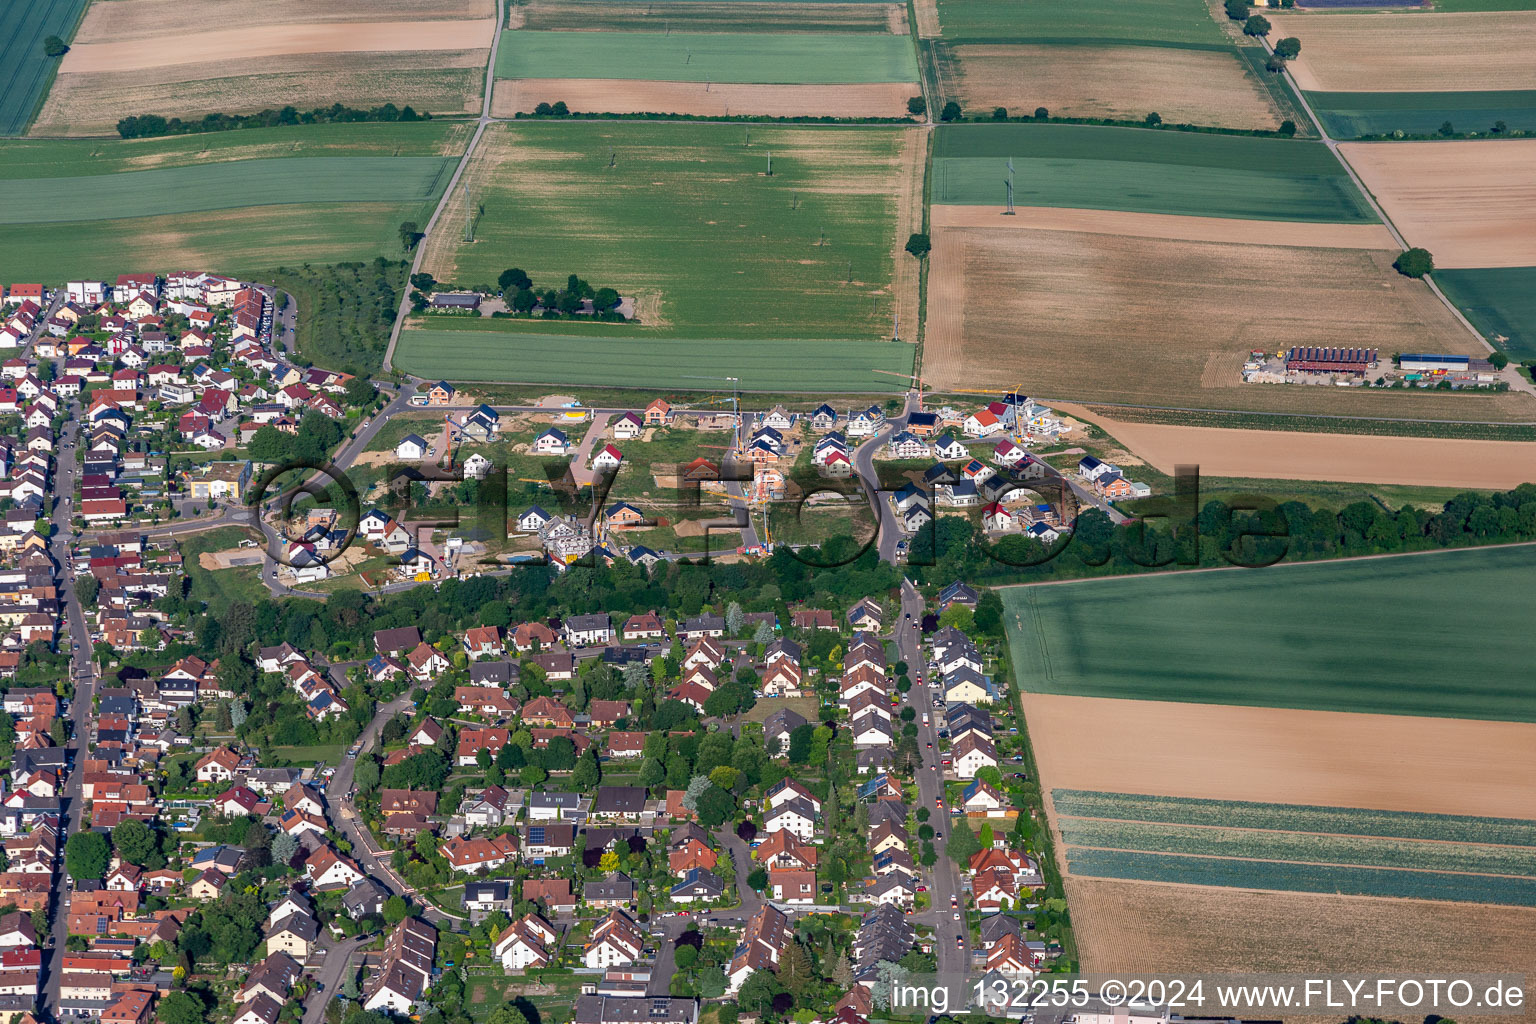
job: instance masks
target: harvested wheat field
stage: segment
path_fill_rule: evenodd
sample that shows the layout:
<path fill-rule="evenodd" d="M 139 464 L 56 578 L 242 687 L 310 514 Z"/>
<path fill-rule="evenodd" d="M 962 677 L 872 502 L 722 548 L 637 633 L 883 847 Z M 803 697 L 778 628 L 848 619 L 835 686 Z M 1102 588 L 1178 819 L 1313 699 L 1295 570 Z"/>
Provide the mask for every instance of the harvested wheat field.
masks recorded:
<path fill-rule="evenodd" d="M 239 113 L 279 108 L 290 103 L 305 110 L 337 103 L 367 108 L 391 103 L 437 114 L 470 112 L 480 110 L 487 50 L 410 53 L 316 54 L 272 58 L 263 62 L 263 73 L 229 77 L 229 62 L 179 65 L 172 81 L 163 69 L 110 74 L 58 75 L 30 134 L 43 136 L 111 134 L 120 117 L 152 112 L 167 117 L 196 118 L 210 112 Z"/>
<path fill-rule="evenodd" d="M 1118 699 L 1025 693 L 1022 698 L 1044 792 L 1061 788 L 1276 803 L 1338 806 L 1490 817 L 1536 818 L 1536 724 Z M 1147 750 L 1147 736 L 1158 737 L 1155 753 Z M 1289 569 L 1264 570 L 1281 575 Z"/>
<path fill-rule="evenodd" d="M 78 74 L 138 71 L 209 62 L 238 62 L 299 54 L 457 50 L 489 46 L 495 19 L 472 20 L 269 24 L 156 36 L 153 41 L 139 40 L 74 44 L 61 65 L 59 74 Z"/>
<path fill-rule="evenodd" d="M 1260 236 L 1270 245 L 1389 250 L 1395 255 L 1398 247 L 1383 224 L 1314 223 L 1291 221 L 1264 221 L 1053 207 L 1017 207 L 1015 217 L 1007 217 L 995 208 L 967 205 L 933 205 L 930 214 L 930 225 L 935 228 L 980 228 L 1073 231 L 1173 240 L 1245 244 Z"/>
<path fill-rule="evenodd" d="M 181 35 L 222 30 L 250 20 L 251 8 L 248 0 L 201 0 L 193 6 L 173 0 L 93 0 L 74 38 L 74 45 L 166 38 L 166 24 L 171 23 Z M 495 15 L 493 0 L 333 0 L 320 5 L 308 0 L 270 0 L 261 4 L 261 21 L 266 25 L 291 25 L 338 22 L 387 22 L 422 20 L 486 19 Z"/>
<path fill-rule="evenodd" d="M 1314 894 L 1261 892 L 1077 878 L 1066 879 L 1066 892 L 1085 971 L 1114 973 L 1137 972 L 1165 975 L 1246 972 L 1374 973 L 1420 975 L 1431 968 L 1437 973 L 1509 971 L 1536 976 L 1536 911 L 1523 908 L 1378 899 Z M 1531 1019 L 1530 1012 L 1523 1017 L 1483 1017 L 1457 1012 L 1460 1022 Z M 1343 1015 L 1337 1012 L 1323 1019 L 1288 1014 L 1285 1021 L 1327 1020 L 1335 1024 Z"/>
<path fill-rule="evenodd" d="M 515 79 L 496 82 L 491 111 L 495 117 L 511 117 L 519 112 L 531 112 L 538 103 L 564 101 L 573 113 L 669 113 L 711 116 L 738 114 L 774 116 L 905 117 L 907 100 L 919 90 L 914 83 L 806 84 L 753 84 L 674 82 L 625 79 Z"/>
<path fill-rule="evenodd" d="M 1321 386 L 1244 384 L 1240 369 L 1249 352 L 1287 345 L 1335 345 L 1341 337 L 1384 352 L 1413 351 L 1483 354 L 1486 350 L 1423 285 L 1391 270 L 1391 251 L 1161 239 L 1081 231 L 1033 229 L 1023 215 L 998 221 L 1020 222 L 1020 227 L 938 227 L 933 232 L 924 374 L 937 387 L 1012 389 L 1025 374 L 1037 393 L 1055 400 L 1226 410 L 1491 420 L 1532 420 L 1527 395 L 1388 394 Z M 1265 225 L 1253 237 L 1266 239 L 1279 225 Z M 1325 227 L 1317 237 L 1325 241 L 1336 228 Z"/>
<path fill-rule="evenodd" d="M 1367 14 L 1267 15 L 1272 25 L 1271 38 L 1294 36 L 1302 42 L 1301 54 L 1290 66 L 1297 83 L 1303 90 L 1349 92 L 1520 90 L 1536 88 L 1536 64 L 1530 60 L 1530 37 L 1536 29 L 1536 12 L 1441 13 L 1419 16 Z"/>
<path fill-rule="evenodd" d="M 1156 110 L 1165 122 L 1247 129 L 1276 129 L 1282 118 L 1266 90 L 1252 76 L 1235 52 L 1134 46 L 1107 47 L 989 44 L 955 46 L 944 76 L 944 93 L 970 111 L 984 112 L 1001 105 L 1013 113 L 1029 113 L 1042 106 L 1058 116 L 1139 120 Z"/>
<path fill-rule="evenodd" d="M 34 135 L 109 135 L 121 117 L 144 114 L 193 119 L 212 112 L 244 113 L 293 105 L 305 110 L 339 103 L 366 108 L 391 103 L 437 113 L 460 113 L 479 109 L 491 39 L 496 29 L 493 4 L 479 0 L 384 0 L 376 5 L 351 2 L 317 5 L 284 0 L 263 7 L 261 23 L 250 26 L 248 5 L 236 0 L 211 0 L 189 11 L 169 0 L 98 0 L 89 10 L 32 129 Z"/>
<path fill-rule="evenodd" d="M 1430 250 L 1438 267 L 1488 268 L 1536 265 L 1536 139 L 1411 143 L 1345 143 L 1339 148 L 1410 244 Z"/>
<path fill-rule="evenodd" d="M 1533 480 L 1536 452 L 1524 442 L 1357 434 L 1283 433 L 1259 429 L 1220 428 L 1119 421 L 1066 402 L 1058 407 L 1102 427 L 1135 454 L 1166 474 L 1179 464 L 1197 464 L 1206 476 L 1327 481 L 1344 480 L 1357 483 L 1507 489 Z"/>

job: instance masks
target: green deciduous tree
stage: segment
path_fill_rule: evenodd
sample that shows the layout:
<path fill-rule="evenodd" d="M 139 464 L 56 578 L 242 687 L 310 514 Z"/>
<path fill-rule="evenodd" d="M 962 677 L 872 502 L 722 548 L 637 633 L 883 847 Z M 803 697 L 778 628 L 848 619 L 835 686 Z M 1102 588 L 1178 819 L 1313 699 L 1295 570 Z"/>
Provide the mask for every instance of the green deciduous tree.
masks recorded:
<path fill-rule="evenodd" d="M 919 260 L 926 258 L 931 251 L 931 238 L 927 233 L 915 232 L 910 235 L 905 246 L 905 251 Z"/>
<path fill-rule="evenodd" d="M 1432 254 L 1426 249 L 1416 247 L 1403 251 L 1394 262 L 1394 268 L 1403 275 L 1414 278 L 1421 278 L 1433 271 L 1434 265 Z"/>
<path fill-rule="evenodd" d="M 109 844 L 105 835 L 92 831 L 82 831 L 70 836 L 66 844 L 66 870 L 75 881 L 102 879 L 108 867 L 110 856 Z"/>

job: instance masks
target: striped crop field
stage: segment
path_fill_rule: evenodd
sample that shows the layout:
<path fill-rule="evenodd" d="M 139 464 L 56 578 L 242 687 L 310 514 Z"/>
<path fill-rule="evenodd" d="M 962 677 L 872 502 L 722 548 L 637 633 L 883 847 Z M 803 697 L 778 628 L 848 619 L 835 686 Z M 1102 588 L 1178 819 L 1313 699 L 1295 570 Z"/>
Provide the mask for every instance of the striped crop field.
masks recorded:
<path fill-rule="evenodd" d="M 473 129 L 463 122 L 295 126 L 140 140 L 21 139 L 0 147 L 0 278 L 57 280 L 117 274 L 126 266 L 166 269 L 184 264 L 250 275 L 279 266 L 308 262 L 324 263 L 400 256 L 399 226 L 402 221 L 426 221 Z"/>
<path fill-rule="evenodd" d="M 1435 134 L 1448 121 L 1456 131 L 1488 134 L 1500 120 L 1505 123 L 1505 131 L 1536 130 L 1536 90 L 1505 90 L 1498 91 L 1384 92 L 1339 92 L 1307 91 L 1306 98 L 1321 119 L 1330 136 L 1340 139 L 1387 135 L 1400 131 L 1409 134 Z"/>
<path fill-rule="evenodd" d="M 1536 721 L 1536 676 L 1510 668 L 1526 662 L 1519 612 L 1536 597 L 1536 546 L 1455 551 L 1425 556 L 1305 564 L 1257 573 L 1169 574 L 1003 591 L 1016 676 L 1021 690 L 1085 696 L 1525 722 Z M 1396 635 L 1371 638 L 1372 629 Z"/>
<path fill-rule="evenodd" d="M 765 34 L 761 33 L 556 32 L 504 31 L 497 55 L 496 77 L 508 79 L 551 79 L 578 78 L 758 84 L 831 84 L 916 82 L 916 58 L 909 38 L 890 34 L 812 33 Z"/>
<path fill-rule="evenodd" d="M 1536 267 L 1437 270 L 1434 275 L 1435 281 L 1481 332 L 1516 360 L 1536 360 Z"/>
<path fill-rule="evenodd" d="M 952 205 L 1000 205 L 1009 160 L 1015 167 L 1015 205 L 1113 210 L 1227 218 L 1369 224 L 1377 219 L 1341 164 L 1321 142 L 1076 125 L 946 125 L 935 132 L 931 195 L 933 203 Z"/>
<path fill-rule="evenodd" d="M 0 5 L 0 135 L 19 135 L 25 130 L 56 71 L 61 59 L 46 57 L 42 42 L 52 34 L 67 40 L 71 38 L 87 0 L 12 0 Z"/>
<path fill-rule="evenodd" d="M 1068 871 L 1077 876 L 1163 882 L 1222 887 L 1369 896 L 1536 907 L 1536 879 L 1327 865 L 1302 865 L 1281 862 L 1154 854 L 1124 851 L 1067 848 Z"/>
<path fill-rule="evenodd" d="M 834 379 L 841 390 L 852 392 L 889 392 L 899 385 L 899 376 L 911 373 L 915 349 L 902 342 L 776 339 L 772 341 L 666 339 L 651 337 L 604 338 L 489 330 L 426 330 L 404 330 L 393 364 L 408 373 L 452 380 L 665 388 L 690 375 L 713 378 L 737 376 L 744 390 L 815 391 Z"/>
<path fill-rule="evenodd" d="M 1272 804 L 1057 789 L 1051 796 L 1070 872 L 1082 876 L 1220 886 L 1536 906 L 1536 821 L 1315 806 Z"/>
<path fill-rule="evenodd" d="M 1291 833 L 1216 827 L 1204 827 L 1074 819 L 1064 819 L 1060 825 L 1063 839 L 1069 846 L 1131 851 L 1310 863 L 1536 877 L 1536 850 L 1484 845 Z"/>
<path fill-rule="evenodd" d="M 422 202 L 441 194 L 456 162 L 452 157 L 333 157 L 261 159 L 73 177 L 0 180 L 0 221 L 9 224 L 35 224 L 53 221 L 84 221 L 286 204 L 350 202 Z"/>

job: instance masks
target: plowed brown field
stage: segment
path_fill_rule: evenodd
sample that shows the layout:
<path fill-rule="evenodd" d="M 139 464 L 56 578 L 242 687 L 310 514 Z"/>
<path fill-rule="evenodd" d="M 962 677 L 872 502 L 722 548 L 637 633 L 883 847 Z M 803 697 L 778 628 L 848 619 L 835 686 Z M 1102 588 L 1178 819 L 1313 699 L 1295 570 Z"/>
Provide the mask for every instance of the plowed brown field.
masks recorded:
<path fill-rule="evenodd" d="M 1140 120 L 1154 110 L 1167 122 L 1249 129 L 1275 129 L 1282 118 L 1263 86 L 1253 79 L 1238 56 L 1229 52 L 1124 46 L 1096 47 L 990 44 L 957 46 L 952 49 L 957 72 L 945 89 L 969 111 L 987 112 L 1000 105 L 1015 113 L 1028 113 L 1044 105 L 1053 115 Z"/>
<path fill-rule="evenodd" d="M 1536 140 L 1505 140 L 1343 144 L 1339 147 L 1410 244 L 1428 249 L 1440 268 L 1536 266 Z"/>
<path fill-rule="evenodd" d="M 1302 42 L 1301 52 L 1290 68 L 1297 82 L 1306 91 L 1406 91 L 1519 90 L 1536 88 L 1536 64 L 1530 60 L 1530 38 L 1536 27 L 1536 11 L 1515 12 L 1443 13 L 1409 16 L 1372 14 L 1280 15 L 1265 13 L 1272 25 L 1271 39 L 1294 36 Z"/>
<path fill-rule="evenodd" d="M 1348 897 L 1320 894 L 1256 892 L 1068 877 L 1066 891 L 1085 970 L 1110 973 L 1140 972 L 1168 975 L 1240 972 L 1352 973 L 1423 976 L 1423 972 L 1511 972 L 1536 977 L 1536 911 L 1525 908 Z M 1536 1019 L 1536 1012 L 1493 1018 L 1459 1011 L 1455 1019 L 1465 1024 Z M 1286 1022 L 1339 1022 L 1341 1013 L 1323 1017 L 1286 1015 Z M 1204 1015 L 1219 1008 L 1206 1005 Z"/>
<path fill-rule="evenodd" d="M 1310 804 L 1499 817 L 1536 818 L 1536 724 L 1096 698 L 1027 693 L 1023 700 L 1043 790 L 1062 788 L 1279 803 Z M 1155 755 L 1146 750 L 1146 737 L 1157 737 Z"/>
<path fill-rule="evenodd" d="M 1508 489 L 1530 481 L 1536 454 L 1526 442 L 1354 434 L 1303 433 L 1119 421 L 1068 402 L 1056 407 L 1101 426 L 1140 458 L 1170 475 L 1179 464 L 1199 464 L 1202 473 L 1213 476 L 1457 487 L 1496 490 Z"/>
<path fill-rule="evenodd" d="M 1489 421 L 1534 419 L 1529 395 L 1395 394 L 1324 386 L 1243 384 L 1240 369 L 1249 352 L 1293 345 L 1337 345 L 1340 338 L 1384 352 L 1417 351 L 1483 354 L 1486 350 L 1423 285 L 1391 270 L 1391 251 L 1259 244 L 1271 229 L 1288 237 L 1294 228 L 1253 226 L 1254 244 L 1163 239 L 1084 231 L 1034 229 L 1022 211 L 1015 227 L 935 227 L 923 372 L 936 387 L 1011 389 L 1025 379 L 1036 393 L 1061 401 L 1094 401 L 1163 407 Z M 1324 227 L 1317 238 L 1326 244 L 1335 227 Z"/>

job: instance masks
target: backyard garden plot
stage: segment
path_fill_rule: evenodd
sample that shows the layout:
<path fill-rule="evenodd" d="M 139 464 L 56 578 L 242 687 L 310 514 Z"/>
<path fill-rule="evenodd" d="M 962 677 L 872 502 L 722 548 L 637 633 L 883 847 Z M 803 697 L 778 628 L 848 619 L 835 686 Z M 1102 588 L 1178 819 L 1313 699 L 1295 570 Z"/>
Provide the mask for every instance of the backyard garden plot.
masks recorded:
<path fill-rule="evenodd" d="M 1536 548 L 1530 546 L 1300 565 L 1252 572 L 1179 573 L 1059 586 L 1016 588 L 1004 592 L 1017 684 L 1026 691 L 1105 697 L 1524 722 L 1536 721 L 1536 677 L 1510 668 L 1522 664 L 1518 610 L 1536 598 Z"/>
<path fill-rule="evenodd" d="M 0 5 L 0 135 L 17 135 L 23 132 L 42 99 L 59 61 L 45 55 L 44 40 L 52 35 L 70 39 L 87 0 L 34 0 Z"/>
<path fill-rule="evenodd" d="M 936 204 L 1003 206 L 1008 160 L 1014 162 L 1014 202 L 1021 206 L 1054 206 L 1247 219 L 1369 223 L 1377 219 L 1342 167 L 1324 145 L 1314 142 L 1089 126 L 1083 125 L 955 125 L 936 132 L 932 176 L 932 201 Z"/>
<path fill-rule="evenodd" d="M 1331 14 L 1325 17 L 1288 14 L 1269 15 L 1273 39 L 1292 35 L 1302 42 L 1300 55 L 1291 64 L 1291 72 L 1302 90 L 1329 92 L 1393 92 L 1410 86 L 1418 92 L 1536 90 L 1536 67 L 1529 59 L 1529 39 L 1536 26 L 1536 12 L 1445 14 L 1383 17 L 1379 14 Z"/>
<path fill-rule="evenodd" d="M 1045 218 L 1053 227 L 1035 230 L 1029 209 L 991 218 L 995 226 L 943 226 L 949 211 L 935 207 L 923 370 L 938 387 L 1011 389 L 1024 366 L 1036 393 L 1056 401 L 1097 401 L 1160 407 L 1483 421 L 1531 419 L 1529 395 L 1503 394 L 1394 393 L 1359 389 L 1243 383 L 1240 369 L 1249 352 L 1287 345 L 1334 345 L 1342 333 L 1387 355 L 1400 350 L 1483 354 L 1484 348 L 1423 285 L 1391 270 L 1392 250 L 1335 247 L 1338 225 L 1319 225 L 1315 245 L 1304 245 L 1306 224 L 1283 224 L 1285 245 L 1256 244 L 1266 236 L 1262 223 L 1248 221 L 1255 244 L 1220 240 L 1192 230 L 1195 241 L 1154 236 L 1195 218 L 1169 218 L 1151 226 L 1132 213 L 1124 234 L 1110 233 L 1110 222 L 1073 231 L 1079 210 Z M 1350 244 L 1372 244 L 1369 236 Z"/>
<path fill-rule="evenodd" d="M 1141 121 L 1149 112 L 1157 112 L 1164 121 L 1241 129 L 1277 129 L 1283 118 L 1268 90 L 1234 49 L 1192 49 L 1122 45 L 1080 45 L 992 43 L 936 44 L 935 48 L 942 98 L 957 100 L 964 110 L 988 116 L 995 107 L 1004 107 L 1012 114 L 1028 114 L 1043 106 L 1054 116 Z"/>
<path fill-rule="evenodd" d="M 832 339 L 878 343 L 888 338 L 899 303 L 904 338 L 916 323 L 916 287 L 893 287 L 915 262 L 899 250 L 919 218 L 924 139 L 915 129 L 846 129 L 666 123 L 533 123 L 489 126 L 463 179 L 476 201 L 474 241 L 464 242 L 464 208 L 456 202 L 430 239 L 422 267 L 444 282 L 493 284 L 504 268 L 521 267 L 539 287 L 564 282 L 570 273 L 637 299 L 639 324 L 587 324 L 576 321 L 485 321 L 492 330 L 582 335 L 625 341 L 637 338 L 762 339 L 750 347 L 772 362 L 777 339 Z M 911 363 L 910 350 L 893 346 L 884 361 Z"/>
<path fill-rule="evenodd" d="M 899 376 L 912 371 L 913 348 L 900 342 L 776 339 L 770 343 L 727 339 L 603 338 L 496 330 L 474 331 L 405 330 L 401 335 L 393 365 L 410 374 L 461 381 L 500 381 L 539 384 L 669 388 L 691 375 L 714 378 L 737 377 L 746 390 L 822 391 L 831 380 L 843 391 L 889 392 L 900 388 Z"/>
<path fill-rule="evenodd" d="M 1516 360 L 1536 360 L 1536 267 L 1507 267 L 1509 268 L 1442 270 L 1435 272 L 1434 280 L 1481 332 Z"/>
<path fill-rule="evenodd" d="M 1430 250 L 1439 268 L 1523 267 L 1536 265 L 1536 177 L 1530 169 L 1536 165 L 1536 139 L 1386 143 L 1346 143 L 1340 149 L 1410 244 Z"/>
<path fill-rule="evenodd" d="M 109 131 L 120 117 L 139 114 L 192 117 L 211 112 L 241 113 L 291 104 L 304 109 L 339 102 L 358 107 L 392 102 L 441 113 L 468 110 L 480 93 L 471 69 L 484 67 L 495 26 L 494 5 L 483 0 L 365 3 L 354 0 L 317 5 L 288 0 L 264 6 L 261 24 L 249 25 L 249 7 L 238 0 L 211 0 L 190 13 L 172 0 L 96 0 L 88 11 L 33 131 L 44 134 L 97 134 Z M 252 73 L 251 61 L 260 61 L 262 74 Z"/>

